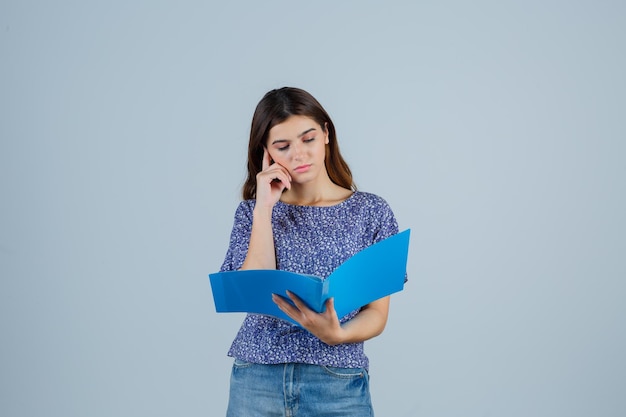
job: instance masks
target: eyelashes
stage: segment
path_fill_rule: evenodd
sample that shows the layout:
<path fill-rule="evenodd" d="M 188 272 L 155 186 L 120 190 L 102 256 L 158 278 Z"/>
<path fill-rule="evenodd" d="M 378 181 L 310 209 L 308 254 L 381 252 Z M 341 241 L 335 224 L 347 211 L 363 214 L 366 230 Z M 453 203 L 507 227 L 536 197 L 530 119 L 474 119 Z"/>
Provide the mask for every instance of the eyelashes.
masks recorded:
<path fill-rule="evenodd" d="M 284 145 L 284 146 L 276 148 L 279 151 L 285 151 L 291 146 L 289 145 Z M 317 138 L 315 137 L 307 139 L 305 139 L 303 141 L 304 143 L 308 143 L 312 142 Z"/>

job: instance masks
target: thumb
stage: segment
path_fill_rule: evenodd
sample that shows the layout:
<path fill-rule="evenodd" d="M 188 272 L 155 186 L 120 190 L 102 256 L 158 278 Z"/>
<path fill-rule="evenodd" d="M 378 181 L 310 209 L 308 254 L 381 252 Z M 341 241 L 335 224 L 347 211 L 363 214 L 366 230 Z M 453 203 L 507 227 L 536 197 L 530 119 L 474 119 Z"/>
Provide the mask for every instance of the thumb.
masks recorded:
<path fill-rule="evenodd" d="M 332 297 L 325 301 L 326 312 L 327 314 L 331 314 L 335 315 L 336 314 L 334 306 L 334 297 Z"/>

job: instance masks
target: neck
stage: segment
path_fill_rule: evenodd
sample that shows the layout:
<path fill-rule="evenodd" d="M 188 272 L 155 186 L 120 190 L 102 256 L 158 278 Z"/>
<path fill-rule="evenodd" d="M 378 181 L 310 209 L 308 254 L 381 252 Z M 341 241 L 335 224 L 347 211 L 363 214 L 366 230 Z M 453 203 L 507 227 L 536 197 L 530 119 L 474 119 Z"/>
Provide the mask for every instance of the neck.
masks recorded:
<path fill-rule="evenodd" d="M 328 177 L 326 181 L 321 181 L 316 183 L 298 184 L 292 184 L 291 189 L 284 192 L 280 200 L 288 204 L 306 206 L 329 206 L 337 204 L 346 199 L 353 193 L 351 191 L 332 183 Z"/>

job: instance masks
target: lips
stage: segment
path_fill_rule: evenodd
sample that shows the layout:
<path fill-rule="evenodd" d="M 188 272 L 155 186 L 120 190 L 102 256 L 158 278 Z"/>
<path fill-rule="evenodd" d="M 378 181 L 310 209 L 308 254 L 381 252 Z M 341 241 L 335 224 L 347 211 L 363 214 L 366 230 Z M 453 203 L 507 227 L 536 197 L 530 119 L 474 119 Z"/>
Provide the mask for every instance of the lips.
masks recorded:
<path fill-rule="evenodd" d="M 302 165 L 295 168 L 294 171 L 298 173 L 302 173 L 306 172 L 310 169 L 311 165 L 312 164 L 308 164 L 306 165 Z"/>

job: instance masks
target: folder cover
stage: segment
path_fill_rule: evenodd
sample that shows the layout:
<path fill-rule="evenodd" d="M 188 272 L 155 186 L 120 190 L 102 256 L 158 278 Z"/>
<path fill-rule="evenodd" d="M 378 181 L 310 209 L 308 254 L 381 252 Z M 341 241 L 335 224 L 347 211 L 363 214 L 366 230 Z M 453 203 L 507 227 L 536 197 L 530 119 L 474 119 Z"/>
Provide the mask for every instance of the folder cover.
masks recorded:
<path fill-rule="evenodd" d="M 312 310 L 323 312 L 328 298 L 334 297 L 334 305 L 339 319 L 352 311 L 380 298 L 402 290 L 405 284 L 410 231 L 409 229 L 374 244 L 358 252 L 333 271 L 326 279 L 312 275 L 301 274 L 279 270 L 245 270 L 221 272 L 209 274 L 216 312 L 244 312 L 270 315 L 297 324 L 277 307 L 271 297 L 272 293 L 285 297 L 287 289 L 299 296 Z"/>

